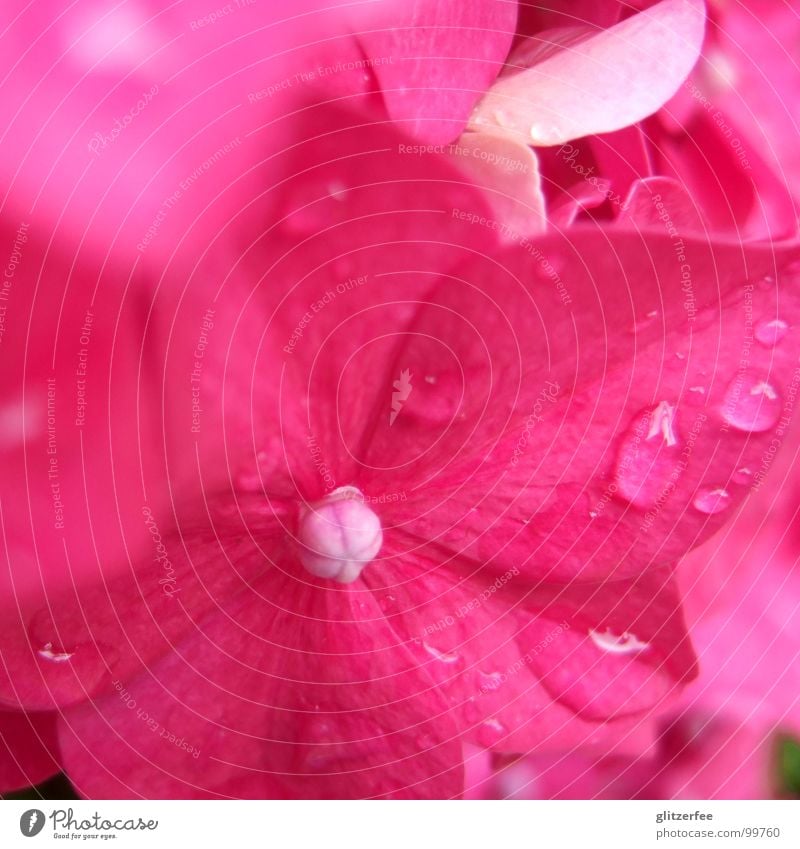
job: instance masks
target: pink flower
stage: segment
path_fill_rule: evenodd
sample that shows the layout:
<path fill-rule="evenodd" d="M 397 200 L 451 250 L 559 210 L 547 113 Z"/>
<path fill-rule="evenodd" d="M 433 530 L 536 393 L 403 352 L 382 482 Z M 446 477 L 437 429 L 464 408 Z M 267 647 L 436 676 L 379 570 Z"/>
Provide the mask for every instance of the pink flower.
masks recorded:
<path fill-rule="evenodd" d="M 636 201 L 614 222 L 583 220 L 564 207 L 561 225 L 544 228 L 537 156 L 512 135 L 477 120 L 539 65 L 494 80 L 511 40 L 513 4 L 424 5 L 402 19 L 415 38 L 385 32 L 386 3 L 355 37 L 372 60 L 386 112 L 376 109 L 373 86 L 351 89 L 352 103 L 310 94 L 285 115 L 286 98 L 249 134 L 245 153 L 203 190 L 203 216 L 165 215 L 135 263 L 129 236 L 148 224 L 177 172 L 146 167 L 158 186 L 138 208 L 138 172 L 102 165 L 103 178 L 69 207 L 76 160 L 45 148 L 40 161 L 54 162 L 53 193 L 33 220 L 42 231 L 21 270 L 30 299 L 12 334 L 18 444 L 0 494 L 30 493 L 4 596 L 0 704 L 20 711 L 57 713 L 59 762 L 80 792 L 88 797 L 456 797 L 464 790 L 464 745 L 500 754 L 640 751 L 652 718 L 674 706 L 698 672 L 676 581 L 676 562 L 719 529 L 747 495 L 736 470 L 757 463 L 792 409 L 798 301 L 798 245 L 733 241 L 664 225 L 696 220 L 682 187 L 629 180 Z M 551 44 L 543 61 L 553 78 L 513 113 L 535 144 L 569 144 L 577 135 L 627 130 L 670 98 L 696 58 L 705 16 L 693 0 L 667 0 L 606 30 Z M 497 212 L 509 176 L 419 145 L 457 138 L 469 154 L 491 152 L 527 166 L 520 219 Z M 90 224 L 90 250 L 64 258 L 48 250 L 49 228 L 67 210 L 73 239 Z M 29 486 L 31 462 L 48 460 L 51 443 L 60 458 L 57 498 L 48 478 Z M 75 363 L 88 354 L 86 421 L 77 425 Z M 164 108 L 172 108 L 216 75 L 199 50 L 196 76 Z M 673 48 L 662 79 L 645 47 L 655 31 Z M 142 121 L 117 151 L 138 157 L 149 129 Z M 50 380 L 69 398 L 66 422 L 48 407 Z M 38 300 L 39 270 L 45 292 L 66 293 L 57 317 Z M 40 176 L 29 163 L 14 198 L 29 200 Z M 573 101 L 566 95 L 572 74 L 601 86 Z M 565 111 L 534 135 L 535 120 L 555 99 Z M 188 137 L 207 123 L 209 103 L 201 98 Z M 753 325 L 761 341 L 743 357 L 743 328 Z M 17 566 L 33 552 L 48 557 L 36 572 Z M 230 48 L 248 83 L 251 54 Z M 377 58 L 408 48 L 400 69 Z M 457 60 L 480 46 L 483 61 L 467 66 Z M 106 262 L 105 249 L 118 243 L 120 264 Z M 99 321 L 88 335 L 82 326 L 95 308 Z M 216 135 L 199 134 L 206 155 Z"/>
<path fill-rule="evenodd" d="M 684 240 L 698 315 L 693 321 L 682 300 L 681 268 L 670 236 L 585 228 L 501 248 L 480 201 L 443 161 L 400 154 L 393 131 L 341 128 L 321 142 L 311 139 L 296 154 L 306 167 L 281 193 L 287 223 L 244 254 L 236 280 L 218 294 L 203 397 L 221 399 L 224 430 L 205 418 L 194 436 L 189 380 L 197 338 L 175 341 L 156 395 L 173 399 L 172 433 L 197 443 L 197 479 L 174 504 L 176 525 L 154 514 L 169 567 L 156 551 L 132 573 L 56 600 L 36 622 L 36 634 L 63 663 L 16 648 L 3 694 L 27 709 L 60 706 L 60 749 L 69 776 L 85 795 L 452 796 L 461 792 L 461 741 L 509 752 L 577 744 L 597 736 L 618 739 L 671 699 L 696 672 L 672 576 L 673 561 L 720 526 L 747 490 L 729 483 L 733 470 L 761 455 L 781 414 L 798 344 L 791 332 L 774 347 L 760 345 L 741 374 L 735 331 L 757 290 L 756 323 L 771 319 L 776 292 L 758 283 L 778 265 L 782 315 L 790 318 L 795 296 L 785 249 Z M 200 268 L 190 298 L 171 308 L 173 326 L 198 328 L 214 297 Z M 324 108 L 308 118 L 310 127 L 328 127 L 337 117 Z M 259 285 L 262 272 L 284 285 Z M 703 378 L 713 360 L 717 379 Z M 410 265 L 407 245 L 419 245 Z"/>

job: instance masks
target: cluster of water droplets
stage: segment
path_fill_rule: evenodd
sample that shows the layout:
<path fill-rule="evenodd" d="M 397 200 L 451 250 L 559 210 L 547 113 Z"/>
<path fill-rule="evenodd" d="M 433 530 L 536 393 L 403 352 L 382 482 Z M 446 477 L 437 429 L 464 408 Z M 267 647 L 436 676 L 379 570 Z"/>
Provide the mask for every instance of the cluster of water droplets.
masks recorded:
<path fill-rule="evenodd" d="M 651 509 L 667 498 L 682 474 L 684 464 L 679 461 L 685 446 L 678 423 L 678 400 L 664 399 L 654 406 L 640 411 L 620 439 L 617 453 L 616 472 L 617 491 L 628 502 L 643 509 Z M 754 368 L 740 370 L 731 380 L 725 390 L 718 414 L 726 426 L 742 433 L 763 433 L 774 429 L 782 417 L 783 399 L 767 373 Z M 692 506 L 702 514 L 711 515 L 724 511 L 732 501 L 730 493 L 722 485 L 710 485 L 697 490 Z M 773 348 L 785 339 L 790 330 L 786 322 L 778 317 L 758 322 L 753 329 L 753 338 L 762 347 Z M 689 385 L 681 403 L 696 407 L 707 405 L 707 388 L 699 383 Z M 732 483 L 748 486 L 752 479 L 752 470 L 742 467 L 731 476 Z M 656 318 L 658 313 L 650 313 L 633 328 L 637 332 Z M 765 278 L 761 286 L 774 285 L 772 278 Z M 679 359 L 685 359 L 685 355 L 678 353 Z"/>

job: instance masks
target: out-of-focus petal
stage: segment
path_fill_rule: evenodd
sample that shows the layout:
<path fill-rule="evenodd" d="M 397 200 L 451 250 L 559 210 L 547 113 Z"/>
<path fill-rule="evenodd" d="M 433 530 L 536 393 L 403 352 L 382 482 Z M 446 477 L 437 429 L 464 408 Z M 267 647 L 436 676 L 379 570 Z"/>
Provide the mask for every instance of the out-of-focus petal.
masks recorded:
<path fill-rule="evenodd" d="M 25 713 L 10 711 L 0 711 L 0 793 L 4 793 L 40 783 L 59 771 L 57 756 L 57 722 L 55 714 L 41 713 Z"/>
<path fill-rule="evenodd" d="M 515 30 L 517 10 L 516 3 L 505 0 L 420 0 L 412 4 L 400 0 L 385 0 L 356 7 L 353 26 L 379 80 L 390 117 L 402 124 L 405 131 L 421 141 L 436 144 L 454 141 L 463 130 L 475 103 L 495 78 L 507 56 Z"/>

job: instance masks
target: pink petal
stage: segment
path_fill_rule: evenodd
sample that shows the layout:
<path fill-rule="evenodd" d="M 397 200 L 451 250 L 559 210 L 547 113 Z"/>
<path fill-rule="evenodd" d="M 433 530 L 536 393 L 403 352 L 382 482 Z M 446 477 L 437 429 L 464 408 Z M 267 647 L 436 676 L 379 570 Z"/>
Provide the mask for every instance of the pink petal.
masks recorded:
<path fill-rule="evenodd" d="M 0 711 L 0 792 L 4 793 L 25 788 L 37 784 L 58 772 L 57 749 L 56 718 L 55 714 L 26 714 L 19 712 Z"/>
<path fill-rule="evenodd" d="M 435 283 L 436 275 L 446 273 L 460 263 L 464 250 L 490 250 L 498 234 L 485 226 L 468 232 L 453 211 L 480 209 L 488 220 L 492 214 L 463 173 L 442 155 L 416 155 L 409 140 L 388 124 L 364 127 L 360 117 L 323 108 L 306 111 L 297 146 L 287 154 L 286 171 L 294 175 L 280 186 L 276 204 L 283 214 L 267 236 L 258 218 L 252 240 L 218 298 L 227 312 L 218 336 L 226 340 L 224 369 L 218 376 L 224 387 L 225 441 L 204 427 L 200 438 L 214 443 L 208 466 L 214 465 L 214 449 L 255 468 L 260 450 L 269 455 L 269 474 L 278 479 L 286 468 L 293 495 L 313 500 L 337 486 L 352 482 L 373 421 L 373 412 L 391 399 L 394 362 L 404 338 L 395 332 L 407 328 L 418 308 L 418 301 Z M 205 304 L 200 299 L 180 304 L 179 326 L 198 326 Z M 185 392 L 185 381 L 178 369 L 168 375 L 167 397 Z M 190 365 L 194 346 L 189 339 L 185 349 L 174 354 Z M 339 481 L 333 485 L 324 472 L 333 469 Z M 191 422 L 185 414 L 181 425 L 190 433 Z M 414 261 L 409 271 L 409 246 L 414 250 Z M 325 456 L 315 457 L 314 444 Z M 376 327 L 386 327 L 387 332 L 376 334 Z"/>
<path fill-rule="evenodd" d="M 753 148 L 744 149 L 733 125 L 720 118 L 720 113 L 698 108 L 689 122 L 678 133 L 663 134 L 655 122 L 663 122 L 663 112 L 652 123 L 660 171 L 677 179 L 685 186 L 701 209 L 710 229 L 733 232 L 742 239 L 792 236 L 796 229 L 794 203 L 785 179 Z"/>
<path fill-rule="evenodd" d="M 5 544 L 0 555 L 0 646 L 7 667 L 0 675 L 0 704 L 47 708 L 91 694 L 108 670 L 101 659 L 126 643 L 111 609 L 111 627 L 97 621 L 94 635 L 85 620 L 86 602 L 100 614 L 108 582 L 122 598 L 134 584 L 130 562 L 155 559 L 154 532 L 167 536 L 170 523 L 164 512 L 176 491 L 185 491 L 197 470 L 195 450 L 187 451 L 187 435 L 176 427 L 185 415 L 191 427 L 191 364 L 169 356 L 169 345 L 194 352 L 205 329 L 200 319 L 171 329 L 177 287 L 165 285 L 156 306 L 152 300 L 153 280 L 143 265 L 121 282 L 116 267 L 85 251 L 67 259 L 36 230 L 9 224 L 2 232 L 12 269 L 0 349 L 4 356 L 7 394 L 0 408 L 4 473 L 0 482 L 0 508 Z M 170 396 L 160 391 L 167 374 L 182 390 Z M 215 374 L 213 347 L 203 360 L 208 378 Z M 202 397 L 208 404 L 205 421 L 213 432 L 211 392 Z M 212 488 L 223 469 L 215 461 L 216 473 L 200 481 Z M 147 574 L 156 589 L 161 575 L 157 566 Z M 168 325 L 164 334 L 151 332 L 163 320 Z M 196 291 L 205 311 L 210 304 Z"/>
<path fill-rule="evenodd" d="M 181 531 L 172 528 L 166 520 L 149 512 L 140 519 L 151 539 L 136 568 L 118 575 L 108 567 L 99 579 L 66 589 L 50 588 L 41 606 L 9 617 L 1 632 L 4 662 L 0 675 L 0 700 L 34 710 L 65 706 L 111 691 L 116 680 L 128 680 L 171 651 L 175 643 L 197 627 L 197 623 L 265 570 L 263 550 L 251 540 L 255 533 L 261 545 L 281 546 L 285 537 L 286 510 L 274 501 L 265 511 L 263 497 L 245 493 L 234 499 L 207 492 L 205 506 L 209 516 L 187 514 Z M 231 550 L 220 541 L 233 541 Z M 243 514 L 249 517 L 247 526 L 243 523 Z"/>
<path fill-rule="evenodd" d="M 746 369 L 741 369 L 740 333 L 751 308 L 754 327 L 780 316 L 790 327 L 800 306 L 797 273 L 786 268 L 792 251 L 685 239 L 678 254 L 674 237 L 653 231 L 645 237 L 619 231 L 573 230 L 570 241 L 554 235 L 506 252 L 502 270 L 474 265 L 431 292 L 397 365 L 418 378 L 395 424 L 380 418 L 363 461 L 375 470 L 363 479 L 365 491 L 415 492 L 423 479 L 426 507 L 410 500 L 391 506 L 398 522 L 455 553 L 502 571 L 514 564 L 533 580 L 592 580 L 640 574 L 649 563 L 671 563 L 718 529 L 747 492 L 731 478 L 741 465 L 757 464 L 787 413 L 799 341 L 791 332 L 773 347 L 753 344 Z"/>
<path fill-rule="evenodd" d="M 651 115 L 672 96 L 689 73 L 700 54 L 704 32 L 705 12 L 702 0 L 665 0 L 658 4 L 627 19 L 606 30 L 589 34 L 582 40 L 529 65 L 512 55 L 506 73 L 501 76 L 478 105 L 471 119 L 472 125 L 495 125 L 536 145 L 562 144 L 578 137 L 618 130 Z"/>
<path fill-rule="evenodd" d="M 540 620 L 531 606 L 496 590 L 496 575 L 473 565 L 443 561 L 434 546 L 426 546 L 403 534 L 388 532 L 381 559 L 363 572 L 363 580 L 375 595 L 391 626 L 413 655 L 417 667 L 432 679 L 447 700 L 453 720 L 466 740 L 501 753 L 621 744 L 631 735 L 634 724 L 623 722 L 602 726 L 575 716 L 572 706 L 557 703 L 539 680 L 539 670 L 531 663 L 530 654 L 539 641 L 531 636 L 540 625 L 552 632 L 547 660 L 553 665 L 560 659 L 569 622 Z M 504 580 L 516 581 L 511 571 Z"/>
<path fill-rule="evenodd" d="M 456 797 L 462 789 L 462 747 L 451 728 L 448 712 L 424 673 L 415 670 L 410 656 L 387 626 L 380 609 L 365 589 L 321 589 L 273 570 L 176 648 L 175 653 L 107 698 L 66 711 L 61 722 L 61 744 L 67 773 L 81 793 L 94 798 L 143 796 L 153 798 L 243 795 L 252 798 Z"/>
<path fill-rule="evenodd" d="M 623 3 L 618 0 L 550 0 L 546 3 L 521 2 L 519 14 L 520 18 L 518 29 L 522 35 L 531 36 L 543 30 L 559 27 L 586 26 L 594 26 L 598 28 L 605 28 L 617 23 L 623 11 Z M 625 8 L 631 5 L 626 3 Z"/>
<path fill-rule="evenodd" d="M 64 530 L 53 528 L 53 498 L 47 478 L 33 478 L 35 534 L 44 573 L 29 553 L 37 551 L 23 513 L 3 516 L 14 553 L 5 600 L 11 608 L 0 635 L 9 670 L 0 677 L 0 701 L 41 708 L 67 704 L 108 689 L 115 676 L 125 678 L 159 656 L 213 605 L 217 593 L 231 591 L 264 567 L 258 556 L 255 569 L 216 569 L 216 533 L 241 534 L 239 512 L 253 512 L 262 542 L 274 526 L 284 530 L 284 499 L 317 499 L 335 487 L 320 464 L 348 475 L 348 447 L 363 438 L 379 395 L 359 392 L 364 367 L 379 367 L 381 380 L 397 347 L 394 338 L 370 346 L 342 376 L 338 357 L 372 340 L 377 315 L 404 319 L 396 307 L 401 277 L 389 272 L 406 268 L 408 242 L 428 241 L 427 258 L 440 272 L 456 264 L 459 240 L 471 248 L 492 243 L 493 233 L 471 234 L 440 208 L 440 185 L 449 185 L 449 200 L 473 209 L 475 194 L 458 171 L 438 157 L 412 157 L 397 151 L 397 135 L 387 126 L 369 130 L 338 121 L 343 112 L 308 109 L 308 139 L 298 148 L 304 166 L 277 201 L 288 217 L 279 231 L 243 253 L 220 287 L 218 254 L 200 257 L 191 278 L 192 298 L 182 298 L 177 273 L 152 295 L 146 285 L 123 315 L 132 339 L 117 331 L 119 363 L 110 356 L 121 294 L 101 286 L 91 342 L 87 424 L 79 428 L 67 420 L 57 431 L 62 492 L 74 506 Z M 57 358 L 58 411 L 70 409 L 80 331 L 93 289 L 92 265 L 75 267 L 81 273 L 60 317 L 48 305 L 62 301 L 65 273 L 56 265 L 46 279 L 48 296 L 36 310 L 35 339 L 64 338 L 75 354 Z M 14 442 L 3 500 L 26 485 L 26 457 Z M 316 202 L 335 229 L 340 257 L 330 258 L 331 233 L 316 233 L 315 219 L 296 212 Z M 326 308 L 314 314 L 313 339 L 301 339 L 286 353 L 299 319 L 322 297 Z M 42 393 L 36 408 L 42 426 L 49 363 L 45 358 L 26 382 Z M 25 324 L 17 321 L 12 342 L 20 360 L 6 363 L 8 375 L 24 369 Z M 25 290 L 33 293 L 40 254 L 26 245 L 23 269 L 33 277 Z M 110 367 L 113 400 L 120 392 L 109 436 L 106 414 Z M 81 441 L 90 435 L 94 449 L 85 461 L 93 474 L 83 479 Z M 407 322 L 416 308 L 410 282 L 405 289 Z M 324 187 L 334 180 L 345 181 L 342 200 Z M 419 274 L 413 284 L 422 293 L 432 286 L 430 276 Z M 39 428 L 37 450 L 46 457 L 47 428 Z M 164 509 L 173 486 L 183 496 L 169 512 Z M 310 389 L 314 402 L 308 414 L 297 403 Z M 172 578 L 181 589 L 177 599 L 166 594 Z M 317 138 L 327 119 L 338 132 Z M 272 281 L 297 280 L 292 293 Z M 332 439 L 341 424 L 344 441 L 336 449 Z M 265 316 L 273 315 L 271 332 L 264 340 Z M 129 482 L 115 494 L 115 475 Z M 454 246 L 444 251 L 432 234 Z M 332 333 L 328 349 L 316 341 Z M 255 229 L 261 237 L 263 225 L 256 215 Z M 343 157 L 330 165 L 334 151 Z"/>
<path fill-rule="evenodd" d="M 613 718 L 652 710 L 677 696 L 681 687 L 697 675 L 696 664 L 680 608 L 680 601 L 671 570 L 647 570 L 641 578 L 631 581 L 612 581 L 590 585 L 535 589 L 531 594 L 531 605 L 545 603 L 543 616 L 530 625 L 529 642 L 542 649 L 533 653 L 532 666 L 552 696 L 575 711 L 578 716 L 597 720 Z M 559 657 L 552 648 L 555 620 L 567 624 L 559 644 Z"/>
<path fill-rule="evenodd" d="M 589 141 L 598 167 L 598 173 L 608 180 L 614 194 L 623 198 L 628 192 L 632 184 L 641 179 L 645 179 L 653 175 L 654 167 L 651 142 L 646 135 L 641 124 L 636 124 L 613 133 L 590 137 Z"/>
<path fill-rule="evenodd" d="M 249 3 L 212 19 L 206 4 L 193 2 L 167 8 L 152 2 L 118 5 L 92 0 L 70 7 L 47 0 L 33 8 L 5 9 L 0 22 L 5 47 L 0 63 L 0 88 L 7 117 L 0 139 L 0 171 L 12 215 L 32 218 L 43 230 L 131 261 L 169 256 L 191 228 L 201 242 L 212 241 L 220 220 L 225 221 L 250 200 L 250 170 L 285 143 L 284 124 L 275 121 L 325 83 L 317 78 L 307 81 L 296 75 L 309 69 L 308 51 L 292 49 L 312 39 L 317 27 L 329 37 L 345 28 L 344 14 L 335 8 L 323 13 L 313 1 L 296 5 L 289 21 L 271 4 Z M 349 35 L 324 67 L 355 58 L 356 44 Z M 265 124 L 271 124 L 269 135 L 249 132 Z"/>
<path fill-rule="evenodd" d="M 665 177 L 652 177 L 634 182 L 618 216 L 618 224 L 625 227 L 634 227 L 638 229 L 663 228 L 678 233 L 704 232 L 705 226 L 701 213 L 692 197 L 683 185 L 676 180 Z"/>
<path fill-rule="evenodd" d="M 403 124 L 402 128 L 421 142 L 435 144 L 451 142 L 461 134 L 474 104 L 495 78 L 508 54 L 516 23 L 516 3 L 490 0 L 424 0 L 411 4 L 394 0 L 356 8 L 353 26 L 379 81 L 390 117 Z"/>
<path fill-rule="evenodd" d="M 167 494 L 158 448 L 164 441 L 158 426 L 160 399 L 151 391 L 153 374 L 141 365 L 157 346 L 144 341 L 146 323 L 136 293 L 150 282 L 145 273 L 131 274 L 127 288 L 110 283 L 117 273 L 85 253 L 67 258 L 28 222 L 6 222 L 1 234 L 9 256 L 8 316 L 0 342 L 5 365 L 5 395 L 0 411 L 4 473 L 0 483 L 6 544 L 1 555 L 0 598 L 15 609 L 43 591 L 97 577 L 101 563 L 117 563 L 146 540 L 140 513 L 148 483 L 153 510 L 163 503 Z M 180 464 L 174 467 L 175 483 L 180 479 Z"/>

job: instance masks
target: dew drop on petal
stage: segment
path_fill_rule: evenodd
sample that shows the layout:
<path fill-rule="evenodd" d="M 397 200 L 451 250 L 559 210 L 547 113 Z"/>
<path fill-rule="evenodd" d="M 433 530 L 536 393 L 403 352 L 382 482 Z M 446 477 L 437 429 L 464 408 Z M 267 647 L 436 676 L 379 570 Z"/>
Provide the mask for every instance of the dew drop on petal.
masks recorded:
<path fill-rule="evenodd" d="M 637 653 L 649 648 L 649 643 L 641 641 L 633 634 L 626 631 L 619 635 L 615 634 L 608 629 L 602 631 L 590 629 L 588 633 L 590 638 L 595 645 L 602 650 L 614 654 L 628 654 Z"/>
<path fill-rule="evenodd" d="M 788 327 L 787 323 L 779 319 L 774 319 L 757 325 L 754 331 L 754 337 L 758 342 L 766 347 L 773 347 L 779 343 L 786 335 L 788 331 Z"/>
<path fill-rule="evenodd" d="M 775 426 L 781 416 L 781 399 L 776 389 L 767 380 L 752 372 L 745 371 L 738 374 L 728 386 L 722 406 L 722 417 L 729 424 L 739 430 L 747 432 L 761 432 L 769 430 Z"/>
<path fill-rule="evenodd" d="M 507 736 L 508 732 L 507 728 L 497 718 L 490 718 L 481 724 L 478 730 L 477 736 L 479 744 L 486 748 L 490 748 L 498 744 Z"/>
<path fill-rule="evenodd" d="M 393 390 L 391 398 L 390 424 L 395 425 L 413 424 L 423 426 L 441 427 L 447 425 L 457 417 L 463 404 L 464 392 L 463 381 L 459 375 L 452 373 L 428 374 L 423 376 L 421 380 L 416 379 L 413 373 L 404 380 L 402 376 L 393 383 Z"/>
<path fill-rule="evenodd" d="M 674 486 L 680 467 L 677 463 L 680 453 L 681 445 L 676 426 L 676 411 L 674 405 L 662 400 L 656 407 L 643 410 L 635 417 L 631 425 L 622 436 L 618 450 L 615 473 L 618 492 L 628 502 L 645 509 L 654 505 L 660 497 L 666 497 Z"/>
<path fill-rule="evenodd" d="M 700 385 L 689 386 L 686 398 L 687 402 L 694 406 L 701 406 L 705 403 L 706 397 L 706 387 Z"/>
<path fill-rule="evenodd" d="M 60 650 L 54 647 L 52 642 L 47 642 L 42 647 L 37 650 L 38 655 L 45 660 L 54 663 L 63 663 L 71 660 L 75 653 L 74 651 L 68 651 Z"/>
<path fill-rule="evenodd" d="M 5 447 L 10 448 L 23 445 L 26 441 L 40 436 L 42 430 L 43 418 L 38 409 L 29 405 L 24 405 L 21 396 L 20 398 L 3 404 L 0 408 L 0 436 Z"/>
<path fill-rule="evenodd" d="M 742 467 L 734 472 L 732 476 L 733 482 L 742 485 L 748 485 L 752 480 L 753 473 L 751 469 L 747 467 Z"/>
<path fill-rule="evenodd" d="M 652 310 L 636 321 L 635 321 L 632 329 L 635 334 L 643 331 L 650 326 L 651 326 L 659 314 L 657 310 Z"/>
<path fill-rule="evenodd" d="M 426 752 L 436 747 L 436 739 L 430 734 L 421 734 L 416 740 L 416 746 L 421 751 Z"/>
<path fill-rule="evenodd" d="M 447 664 L 451 664 L 455 663 L 459 660 L 460 656 L 457 652 L 444 652 L 439 650 L 425 641 L 421 644 L 431 657 L 440 662 Z"/>
<path fill-rule="evenodd" d="M 483 713 L 478 706 L 475 697 L 471 697 L 464 703 L 464 715 L 467 722 L 476 726 L 483 718 Z"/>
<path fill-rule="evenodd" d="M 503 683 L 503 673 L 496 671 L 488 673 L 479 670 L 478 676 L 481 683 L 481 692 L 492 692 L 497 690 Z"/>
<path fill-rule="evenodd" d="M 34 615 L 28 626 L 28 636 L 31 644 L 35 649 L 38 665 L 48 696 L 58 703 L 66 704 L 92 696 L 109 677 L 119 657 L 118 651 L 87 633 L 79 637 L 67 639 L 65 634 L 58 629 L 52 619 L 49 610 L 43 609 Z"/>
<path fill-rule="evenodd" d="M 310 721 L 306 733 L 305 744 L 302 748 L 302 768 L 311 772 L 324 772 L 334 769 L 338 764 L 338 755 L 340 751 L 334 728 L 330 721 L 324 718 L 316 717 Z"/>
<path fill-rule="evenodd" d="M 330 197 L 339 202 L 343 202 L 346 198 L 348 193 L 348 189 L 346 185 L 339 181 L 334 181 L 328 185 L 327 190 Z"/>
<path fill-rule="evenodd" d="M 393 614 L 397 607 L 397 601 L 396 596 L 389 594 L 381 596 L 379 600 L 379 605 L 383 613 L 388 616 Z"/>
<path fill-rule="evenodd" d="M 549 144 L 549 140 L 558 135 L 558 128 L 551 124 L 533 123 L 530 129 L 530 136 L 533 142 L 536 143 Z"/>
<path fill-rule="evenodd" d="M 708 515 L 716 514 L 725 510 L 729 505 L 731 501 L 731 496 L 725 489 L 719 488 L 705 488 L 697 491 L 693 501 L 694 507 L 701 512 Z"/>

